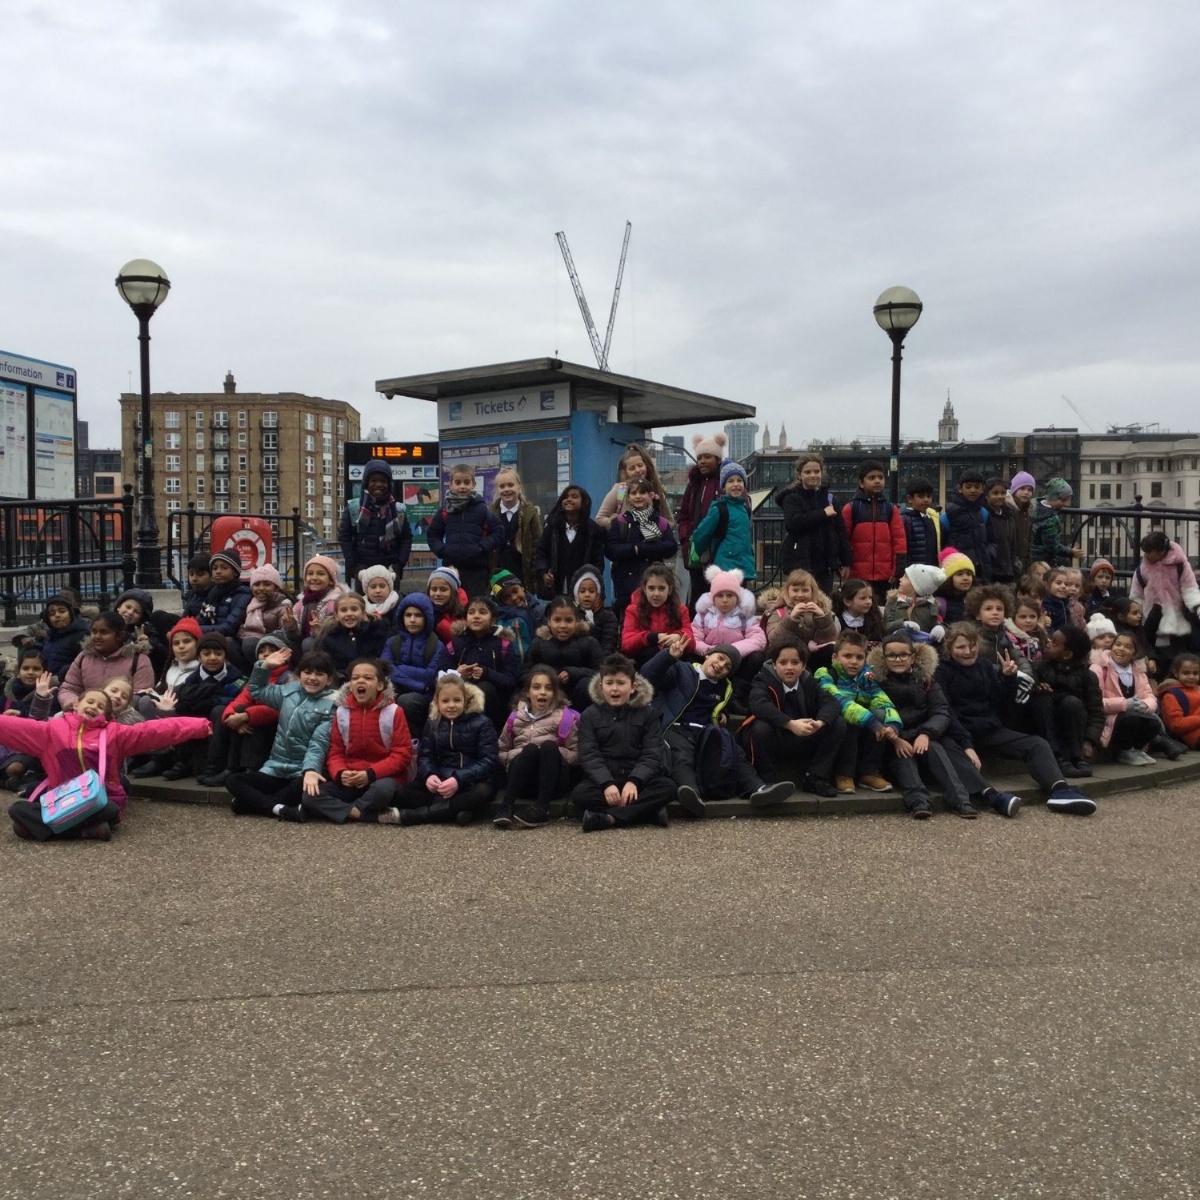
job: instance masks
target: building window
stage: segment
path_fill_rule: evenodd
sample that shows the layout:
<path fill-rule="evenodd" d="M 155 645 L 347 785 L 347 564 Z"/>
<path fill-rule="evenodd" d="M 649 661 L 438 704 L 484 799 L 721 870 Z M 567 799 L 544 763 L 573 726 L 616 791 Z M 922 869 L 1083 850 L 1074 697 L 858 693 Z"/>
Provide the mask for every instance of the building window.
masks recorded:
<path fill-rule="evenodd" d="M 1088 474 L 1095 474 L 1095 461 L 1089 461 L 1088 466 Z"/>
<path fill-rule="evenodd" d="M 179 429 L 181 426 L 181 414 L 177 411 L 166 411 L 164 415 L 164 426 L 168 429 Z"/>
<path fill-rule="evenodd" d="M 278 412 L 271 410 L 267 410 L 262 413 L 262 427 L 265 429 L 274 429 L 278 427 Z"/>
<path fill-rule="evenodd" d="M 229 465 L 230 457 L 228 453 L 219 453 L 213 455 L 213 468 L 215 472 L 227 473 L 229 470 Z"/>
<path fill-rule="evenodd" d="M 1154 460 L 1155 462 L 1154 470 L 1161 472 L 1164 470 L 1164 458 L 1158 458 Z"/>
<path fill-rule="evenodd" d="M 239 449 L 244 449 L 248 448 L 248 436 L 246 432 L 239 432 L 237 436 L 237 444 Z"/>
<path fill-rule="evenodd" d="M 213 490 L 215 495 L 228 495 L 229 491 L 229 481 L 227 477 L 219 476 L 214 478 L 214 485 Z"/>
<path fill-rule="evenodd" d="M 195 470 L 202 473 L 205 469 L 205 456 L 202 452 L 195 455 Z"/>
<path fill-rule="evenodd" d="M 1100 484 L 1100 500 L 1110 500 L 1112 488 L 1111 484 Z"/>
<path fill-rule="evenodd" d="M 277 494 L 279 490 L 278 479 L 273 476 L 265 476 L 262 481 L 262 489 L 264 493 L 271 494 Z"/>
<path fill-rule="evenodd" d="M 1116 484 L 1116 491 L 1115 495 L 1118 500 L 1122 499 L 1123 488 L 1123 484 Z"/>
<path fill-rule="evenodd" d="M 177 432 L 165 434 L 164 444 L 166 449 L 171 450 L 176 450 L 181 448 L 181 434 Z"/>
<path fill-rule="evenodd" d="M 323 453 L 327 456 L 332 453 L 332 434 L 322 434 L 322 444 Z"/>
<path fill-rule="evenodd" d="M 248 500 L 244 499 L 238 500 L 238 510 L 239 514 L 245 514 L 249 512 L 249 507 Z"/>
<path fill-rule="evenodd" d="M 322 428 L 323 432 L 330 433 L 332 432 L 332 418 L 326 415 L 322 417 Z"/>
<path fill-rule="evenodd" d="M 315 481 L 311 478 L 306 478 L 305 483 L 305 495 L 310 496 L 315 495 Z"/>
<path fill-rule="evenodd" d="M 248 481 L 246 476 L 238 476 L 238 492 L 243 494 L 248 492 Z"/>
<path fill-rule="evenodd" d="M 216 501 L 214 506 L 216 511 L 222 513 L 227 513 L 229 510 L 229 501 L 226 499 L 221 499 Z"/>
<path fill-rule="evenodd" d="M 265 515 L 272 516 L 278 515 L 278 500 L 269 498 L 263 501 L 263 511 Z"/>
<path fill-rule="evenodd" d="M 342 418 L 337 419 L 337 432 L 340 438 L 344 438 L 346 431 L 346 421 Z"/>
<path fill-rule="evenodd" d="M 181 488 L 179 477 L 167 477 L 165 480 L 165 492 L 169 495 L 176 495 L 180 494 Z"/>
<path fill-rule="evenodd" d="M 237 424 L 239 428 L 246 428 L 248 423 L 248 415 L 246 410 L 239 410 L 237 416 Z"/>
<path fill-rule="evenodd" d="M 1198 458 L 1194 456 L 1190 458 L 1190 469 L 1194 471 L 1197 470 L 1198 464 Z"/>
<path fill-rule="evenodd" d="M 304 429 L 310 431 L 315 430 L 315 415 L 311 413 L 304 413 Z"/>
<path fill-rule="evenodd" d="M 195 480 L 195 490 L 197 495 L 204 495 L 206 488 L 206 481 L 204 477 L 200 477 Z"/>
<path fill-rule="evenodd" d="M 1112 465 L 1111 461 L 1106 460 L 1101 462 L 1100 467 L 1100 473 L 1104 475 L 1112 474 Z"/>
<path fill-rule="evenodd" d="M 279 446 L 278 436 L 278 432 L 264 432 L 262 436 L 262 449 L 271 451 L 278 450 Z"/>
<path fill-rule="evenodd" d="M 213 440 L 213 445 L 214 449 L 228 449 L 230 444 L 230 436 L 228 432 L 219 431 L 214 433 Z"/>
<path fill-rule="evenodd" d="M 1162 484 L 1159 480 L 1150 484 L 1150 492 L 1151 498 L 1162 498 Z"/>
<path fill-rule="evenodd" d="M 310 453 L 315 450 L 315 438 L 311 435 L 305 435 L 305 451 Z"/>
<path fill-rule="evenodd" d="M 169 472 L 173 471 L 177 472 L 181 470 L 181 455 L 165 455 L 165 470 Z"/>
<path fill-rule="evenodd" d="M 237 458 L 239 472 L 245 472 L 248 468 L 248 455 L 238 455 L 238 460 Z"/>
<path fill-rule="evenodd" d="M 176 499 L 168 499 L 166 503 L 166 511 L 169 513 L 181 511 L 181 502 Z"/>
<path fill-rule="evenodd" d="M 1096 500 L 1096 484 L 1089 484 L 1089 500 Z"/>
<path fill-rule="evenodd" d="M 305 471 L 308 475 L 314 473 L 315 467 L 315 459 L 311 456 L 306 456 L 305 461 Z"/>
<path fill-rule="evenodd" d="M 311 519 L 315 517 L 315 503 L 312 499 L 305 502 L 305 512 L 306 518 Z"/>
<path fill-rule="evenodd" d="M 205 433 L 202 431 L 197 431 L 194 436 L 195 449 L 200 450 L 205 448 Z"/>
<path fill-rule="evenodd" d="M 1177 480 L 1175 486 L 1175 493 L 1176 497 L 1182 497 L 1182 481 Z"/>
<path fill-rule="evenodd" d="M 278 469 L 278 456 L 274 454 L 264 454 L 262 457 L 262 470 L 266 473 L 275 473 Z"/>
<path fill-rule="evenodd" d="M 227 429 L 229 426 L 229 415 L 227 410 L 214 410 L 212 422 L 214 428 L 221 429 Z"/>
<path fill-rule="evenodd" d="M 205 413 L 201 410 L 197 410 L 194 415 L 194 421 L 196 429 L 199 430 L 203 429 L 205 424 Z"/>

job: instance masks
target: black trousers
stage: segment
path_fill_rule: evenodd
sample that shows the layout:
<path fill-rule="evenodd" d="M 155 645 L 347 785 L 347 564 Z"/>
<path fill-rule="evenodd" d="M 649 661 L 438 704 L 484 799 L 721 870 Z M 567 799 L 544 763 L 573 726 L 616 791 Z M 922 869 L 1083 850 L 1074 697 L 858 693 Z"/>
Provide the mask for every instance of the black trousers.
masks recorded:
<path fill-rule="evenodd" d="M 832 778 L 837 757 L 847 733 L 847 726 L 840 716 L 815 734 L 805 737 L 798 736 L 786 730 L 778 730 L 760 720 L 751 721 L 745 736 L 752 764 L 765 783 L 779 782 L 781 764 L 790 764 L 802 768 L 805 774 L 827 781 Z"/>
<path fill-rule="evenodd" d="M 229 728 L 218 718 L 213 727 L 213 733 L 208 742 L 205 770 L 208 774 L 227 770 L 232 772 L 259 771 L 268 759 L 276 730 L 276 725 L 252 727 L 250 734 L 243 734 Z"/>
<path fill-rule="evenodd" d="M 447 801 L 427 788 L 423 780 L 418 780 L 398 788 L 395 795 L 395 804 L 401 808 L 422 808 L 443 803 L 447 805 L 448 820 L 462 811 L 478 811 L 491 802 L 497 792 L 492 782 L 479 782 L 460 789 Z"/>
<path fill-rule="evenodd" d="M 1160 726 L 1157 717 L 1144 713 L 1125 712 L 1117 715 L 1114 725 L 1108 749 L 1115 755 L 1126 749 L 1144 749 L 1154 737 L 1158 736 Z"/>
<path fill-rule="evenodd" d="M 1073 761 L 1083 757 L 1083 744 L 1088 721 L 1088 716 L 1085 705 L 1078 697 L 1065 693 L 1053 693 L 1039 698 L 1050 702 L 1036 704 L 1031 712 L 1037 724 L 1037 732 L 1050 746 L 1058 758 Z"/>
<path fill-rule="evenodd" d="M 876 739 L 874 731 L 864 726 L 848 726 L 846 735 L 839 748 L 835 764 L 835 772 L 838 777 L 859 778 L 869 775 L 878 775 L 882 769 L 884 743 Z"/>
<path fill-rule="evenodd" d="M 588 779 L 576 785 L 572 792 L 572 800 L 577 806 L 586 810 L 606 813 L 612 816 L 618 826 L 628 826 L 651 821 L 663 807 L 675 799 L 677 788 L 668 777 L 663 776 L 638 785 L 639 795 L 637 801 L 623 806 L 609 805 L 604 796 L 604 790 Z M 625 781 L 615 781 L 619 789 Z"/>
<path fill-rule="evenodd" d="M 1064 781 L 1053 751 L 1046 740 L 1034 735 L 1023 734 L 1006 728 L 1001 728 L 990 733 L 974 736 L 972 740 L 977 752 L 989 751 L 1007 758 L 1018 759 L 1038 784 L 1047 789 Z"/>
<path fill-rule="evenodd" d="M 276 776 L 257 771 L 238 774 L 230 777 L 225 784 L 232 796 L 231 809 L 237 815 L 255 815 L 272 816 L 275 804 L 282 804 L 288 807 L 298 806 L 303 796 L 303 785 L 302 776 Z"/>
<path fill-rule="evenodd" d="M 114 803 L 109 802 L 100 812 L 76 826 L 59 833 L 57 833 L 42 821 L 40 801 L 18 800 L 9 807 L 8 814 L 13 823 L 22 827 L 33 840 L 46 841 L 51 839 L 68 840 L 80 838 L 87 827 L 101 823 L 107 823 L 114 826 L 120 822 L 120 811 Z"/>
<path fill-rule="evenodd" d="M 391 778 L 383 778 L 376 781 L 363 788 L 349 787 L 331 780 L 324 782 L 316 796 L 302 795 L 301 804 L 305 811 L 337 823 L 345 823 L 354 807 L 358 809 L 361 820 L 369 822 L 376 820 L 381 812 L 393 806 L 398 784 Z"/>
<path fill-rule="evenodd" d="M 689 786 L 706 799 L 727 799 L 731 797 L 713 795 L 707 785 L 703 786 L 698 782 L 696 770 L 696 757 L 699 740 L 702 730 L 673 724 L 663 734 L 663 740 L 669 749 L 671 757 L 671 776 L 677 786 Z M 740 744 L 738 750 L 737 783 L 738 795 L 747 796 L 764 785 L 762 779 L 748 760 Z"/>
<path fill-rule="evenodd" d="M 421 692 L 405 692 L 396 696 L 396 702 L 404 713 L 412 737 L 419 737 L 424 727 L 429 714 L 431 696 Z"/>
<path fill-rule="evenodd" d="M 563 758 L 556 741 L 547 741 L 526 746 L 509 762 L 505 798 L 508 806 L 520 801 L 535 801 L 540 809 L 548 810 L 550 803 L 566 795 L 570 784 L 570 768 Z"/>

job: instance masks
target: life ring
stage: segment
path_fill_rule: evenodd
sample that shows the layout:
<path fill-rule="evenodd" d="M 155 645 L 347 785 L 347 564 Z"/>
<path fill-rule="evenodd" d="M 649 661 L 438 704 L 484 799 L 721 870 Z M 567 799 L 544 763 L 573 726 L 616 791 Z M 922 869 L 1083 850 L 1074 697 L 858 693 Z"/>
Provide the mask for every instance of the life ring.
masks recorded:
<path fill-rule="evenodd" d="M 243 528 L 232 533 L 227 540 L 227 548 L 236 550 L 243 566 L 243 571 L 256 569 L 267 564 L 269 556 L 268 547 L 259 533 L 251 528 Z"/>

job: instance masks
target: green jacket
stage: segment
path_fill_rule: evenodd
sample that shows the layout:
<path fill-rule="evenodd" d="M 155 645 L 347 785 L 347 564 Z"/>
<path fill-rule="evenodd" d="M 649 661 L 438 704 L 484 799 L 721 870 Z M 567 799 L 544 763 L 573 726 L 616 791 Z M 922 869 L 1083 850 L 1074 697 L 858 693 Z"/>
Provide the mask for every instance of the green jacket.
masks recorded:
<path fill-rule="evenodd" d="M 828 668 L 821 668 L 816 671 L 815 678 L 821 691 L 839 703 L 842 717 L 851 726 L 877 729 L 887 724 L 902 730 L 902 722 L 890 699 L 875 680 L 867 666 L 855 677 L 849 677 L 835 660 Z"/>
<path fill-rule="evenodd" d="M 1061 518 L 1058 511 L 1041 501 L 1036 501 L 1033 505 L 1032 528 L 1030 549 L 1031 561 L 1045 561 L 1052 566 L 1065 566 L 1073 564 L 1072 547 L 1063 542 Z M 1030 564 L 1026 564 L 1026 571 Z"/>
<path fill-rule="evenodd" d="M 331 718 L 336 706 L 336 691 L 332 687 L 316 695 L 309 695 L 297 679 L 281 685 L 268 683 L 271 671 L 260 662 L 255 665 L 248 682 L 251 698 L 278 710 L 279 718 L 270 757 L 261 769 L 263 773 L 281 778 L 301 775 L 304 771 L 313 770 L 324 774 L 331 736 Z"/>

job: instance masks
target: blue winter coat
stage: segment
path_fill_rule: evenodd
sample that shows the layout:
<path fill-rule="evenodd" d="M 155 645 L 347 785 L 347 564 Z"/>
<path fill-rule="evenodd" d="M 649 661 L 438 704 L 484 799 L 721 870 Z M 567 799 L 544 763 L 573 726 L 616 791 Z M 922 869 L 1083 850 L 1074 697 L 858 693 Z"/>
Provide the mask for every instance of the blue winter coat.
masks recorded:
<path fill-rule="evenodd" d="M 447 659 L 456 667 L 464 665 L 478 665 L 483 668 L 482 681 L 492 684 L 502 694 L 512 693 L 519 681 L 520 665 L 511 643 L 494 634 L 487 634 L 480 638 L 467 629 L 456 635 L 447 648 Z"/>
<path fill-rule="evenodd" d="M 338 677 L 345 678 L 351 662 L 360 657 L 379 657 L 383 652 L 391 627 L 387 619 L 375 618 L 361 623 L 351 632 L 337 622 L 327 627 L 316 640 L 314 648 L 330 654 Z"/>
<path fill-rule="evenodd" d="M 612 563 L 611 574 L 616 600 L 627 605 L 633 592 L 640 584 L 642 575 L 648 565 L 657 562 L 672 562 L 679 550 L 678 542 L 669 522 L 661 514 L 657 518 L 659 536 L 649 540 L 643 538 L 638 524 L 626 511 L 611 520 L 606 534 L 605 555 Z"/>
<path fill-rule="evenodd" d="M 439 670 L 445 669 L 448 664 L 445 648 L 435 635 L 436 618 L 434 606 L 426 594 L 415 592 L 404 596 L 396 608 L 399 632 L 387 640 L 381 657 L 387 667 L 396 694 L 415 693 L 431 696 Z M 403 612 L 412 607 L 419 609 L 425 617 L 425 628 L 414 636 L 403 628 Z"/>
<path fill-rule="evenodd" d="M 261 769 L 263 773 L 282 778 L 297 777 L 309 769 L 324 773 L 331 735 L 331 717 L 336 706 L 336 692 L 332 687 L 316 695 L 310 695 L 298 680 L 282 684 L 270 684 L 270 669 L 261 662 L 256 663 L 248 682 L 251 698 L 274 708 L 280 713 L 270 757 Z"/>
<path fill-rule="evenodd" d="M 974 563 L 976 582 L 987 583 L 991 581 L 994 554 L 993 535 L 990 524 L 990 513 L 981 497 L 973 501 L 967 501 L 959 493 L 951 496 L 941 516 L 941 522 L 944 533 L 943 542 L 944 546 L 952 546 L 968 556 Z"/>
<path fill-rule="evenodd" d="M 700 687 L 701 675 L 699 664 L 675 659 L 667 650 L 661 650 L 642 666 L 642 674 L 654 687 L 653 706 L 662 716 L 665 729 L 678 720 L 696 695 Z M 727 678 L 716 685 L 724 684 L 724 695 L 713 708 L 711 719 L 715 724 L 732 696 L 732 687 Z"/>
<path fill-rule="evenodd" d="M 501 519 L 494 515 L 477 494 L 459 511 L 455 512 L 445 507 L 433 516 L 427 528 L 427 536 L 430 549 L 444 564 L 459 567 L 487 567 L 492 553 L 505 543 L 506 535 Z"/>
<path fill-rule="evenodd" d="M 249 585 L 236 579 L 232 584 L 224 585 L 212 584 L 205 594 L 196 617 L 203 633 L 214 632 L 226 637 L 236 637 L 243 623 L 252 595 Z"/>
<path fill-rule="evenodd" d="M 723 494 L 715 500 L 693 534 L 691 540 L 692 547 L 699 553 L 707 550 L 716 533 L 720 513 L 723 509 L 729 513 L 727 532 L 716 549 L 712 562 L 722 570 L 738 569 L 743 572 L 744 582 L 754 582 L 757 573 L 750 507 L 744 496 L 734 500 Z"/>

